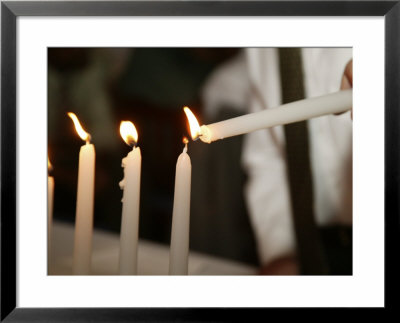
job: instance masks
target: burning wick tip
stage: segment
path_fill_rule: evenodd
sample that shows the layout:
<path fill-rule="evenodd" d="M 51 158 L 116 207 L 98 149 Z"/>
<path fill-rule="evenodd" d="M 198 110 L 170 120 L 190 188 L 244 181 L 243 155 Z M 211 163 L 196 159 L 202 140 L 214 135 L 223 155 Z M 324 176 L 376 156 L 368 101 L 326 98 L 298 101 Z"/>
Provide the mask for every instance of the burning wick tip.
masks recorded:
<path fill-rule="evenodd" d="M 129 135 L 127 138 L 127 143 L 132 149 L 136 147 L 137 143 L 133 137 L 134 136 Z"/>
<path fill-rule="evenodd" d="M 183 142 L 185 146 L 184 147 L 183 152 L 186 153 L 188 149 L 188 143 L 189 141 L 187 137 L 183 137 L 182 143 Z"/>
<path fill-rule="evenodd" d="M 91 142 L 91 135 L 89 134 L 87 134 L 86 143 L 88 146 Z"/>
<path fill-rule="evenodd" d="M 197 135 L 193 140 L 194 141 L 196 141 L 200 139 L 200 137 L 204 134 L 201 133 Z"/>

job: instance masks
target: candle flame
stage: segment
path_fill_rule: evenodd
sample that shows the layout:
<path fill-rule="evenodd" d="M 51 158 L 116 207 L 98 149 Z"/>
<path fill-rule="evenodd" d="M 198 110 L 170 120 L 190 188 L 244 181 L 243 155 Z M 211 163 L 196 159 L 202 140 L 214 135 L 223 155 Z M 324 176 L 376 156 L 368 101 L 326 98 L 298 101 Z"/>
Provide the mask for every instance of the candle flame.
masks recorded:
<path fill-rule="evenodd" d="M 86 141 L 86 142 L 90 141 L 90 134 L 87 133 L 82 127 L 77 117 L 74 113 L 70 112 L 69 111 L 68 115 L 72 120 L 74 124 L 76 131 L 82 140 Z"/>
<path fill-rule="evenodd" d="M 192 112 L 188 107 L 183 107 L 184 111 L 188 119 L 191 135 L 191 136 L 193 140 L 197 140 L 198 138 L 201 134 L 200 126 L 196 118 Z"/>
<path fill-rule="evenodd" d="M 185 145 L 188 144 L 189 141 L 187 137 L 183 137 L 182 141 Z"/>
<path fill-rule="evenodd" d="M 49 159 L 49 156 L 48 158 L 48 171 L 52 171 L 53 167 Z"/>
<path fill-rule="evenodd" d="M 138 134 L 136 129 L 133 123 L 129 121 L 121 121 L 120 126 L 120 132 L 121 136 L 126 143 L 127 144 L 132 147 L 132 146 L 136 145 L 136 144 L 138 140 Z"/>

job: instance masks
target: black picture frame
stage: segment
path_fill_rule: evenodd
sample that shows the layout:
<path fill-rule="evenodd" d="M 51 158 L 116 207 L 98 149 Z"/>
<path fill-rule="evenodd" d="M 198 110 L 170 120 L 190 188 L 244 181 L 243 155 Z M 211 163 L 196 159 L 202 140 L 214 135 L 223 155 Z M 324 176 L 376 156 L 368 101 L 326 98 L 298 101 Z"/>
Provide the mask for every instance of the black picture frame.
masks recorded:
<path fill-rule="evenodd" d="M 17 40 L 16 19 L 20 16 L 380 16 L 385 18 L 385 214 L 385 309 L 395 309 L 396 305 L 393 298 L 399 290 L 398 277 L 400 273 L 398 262 L 399 230 L 400 226 L 399 213 L 399 137 L 400 49 L 400 1 L 103 1 L 61 2 L 53 1 L 37 2 L 3 1 L 1 5 L 1 321 L 10 322 L 84 322 L 88 321 L 109 322 L 151 321 L 246 321 L 254 315 L 260 316 L 262 309 L 194 308 L 30 308 L 20 308 L 16 307 L 16 149 L 16 46 Z"/>

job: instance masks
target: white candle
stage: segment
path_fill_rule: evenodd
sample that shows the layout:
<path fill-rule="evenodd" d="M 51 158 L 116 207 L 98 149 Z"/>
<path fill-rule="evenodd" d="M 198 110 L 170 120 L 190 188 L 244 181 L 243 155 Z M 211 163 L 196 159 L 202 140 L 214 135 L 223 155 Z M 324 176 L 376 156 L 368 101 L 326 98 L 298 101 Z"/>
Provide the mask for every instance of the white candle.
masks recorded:
<path fill-rule="evenodd" d="M 173 210 L 170 251 L 169 274 L 172 275 L 187 275 L 188 273 L 189 236 L 190 212 L 191 173 L 191 161 L 189 156 L 187 153 L 187 139 L 186 138 L 185 146 L 177 161 L 176 168 L 175 186 Z"/>
<path fill-rule="evenodd" d="M 54 187 L 54 177 L 50 176 L 50 171 L 52 170 L 52 166 L 48 158 L 48 183 L 47 192 L 48 194 L 47 199 L 48 205 L 47 209 L 48 213 L 48 238 L 47 240 L 48 244 L 47 248 L 48 252 L 48 272 L 49 270 L 51 252 L 52 230 L 53 207 Z"/>
<path fill-rule="evenodd" d="M 53 216 L 53 206 L 54 186 L 54 177 L 50 176 L 48 176 L 48 245 L 50 249 L 51 237 L 52 218 Z"/>
<path fill-rule="evenodd" d="M 187 147 L 188 139 L 184 137 L 183 141 L 185 145 L 183 152 L 179 155 L 176 166 L 175 186 L 171 235 L 169 270 L 169 275 L 188 275 L 188 270 L 189 242 L 190 216 L 191 173 L 191 161 L 189 156 L 187 153 Z M 191 136 L 194 141 L 200 136 L 200 127 L 196 118 L 188 107 L 184 107 L 184 111 L 188 119 Z"/>
<path fill-rule="evenodd" d="M 90 144 L 90 135 L 84 131 L 80 125 L 78 120 L 74 114 L 70 113 L 68 114 L 74 122 L 76 130 L 82 139 L 86 141 L 86 144 L 81 147 L 79 157 L 78 182 L 77 189 L 76 215 L 74 245 L 73 264 L 73 275 L 86 275 L 90 274 L 92 246 L 93 226 L 94 187 L 95 163 L 95 149 L 93 144 Z"/>
<path fill-rule="evenodd" d="M 214 141 L 270 127 L 292 123 L 329 114 L 341 113 L 350 110 L 352 106 L 352 89 L 350 89 L 322 96 L 289 103 L 273 109 L 267 109 L 260 112 L 245 115 L 208 125 L 201 126 L 201 134 L 200 138 L 203 142 L 210 143 Z"/>
<path fill-rule="evenodd" d="M 132 123 L 127 121 L 122 121 L 120 129 L 121 135 L 127 144 L 134 147 L 122 161 L 122 166 L 124 169 L 124 179 L 120 182 L 120 186 L 123 190 L 120 244 L 120 250 L 119 267 L 120 275 L 135 275 L 137 272 L 137 254 L 138 244 L 139 222 L 140 189 L 141 167 L 141 153 L 140 148 L 134 146 L 137 142 L 138 137 L 136 129 Z"/>

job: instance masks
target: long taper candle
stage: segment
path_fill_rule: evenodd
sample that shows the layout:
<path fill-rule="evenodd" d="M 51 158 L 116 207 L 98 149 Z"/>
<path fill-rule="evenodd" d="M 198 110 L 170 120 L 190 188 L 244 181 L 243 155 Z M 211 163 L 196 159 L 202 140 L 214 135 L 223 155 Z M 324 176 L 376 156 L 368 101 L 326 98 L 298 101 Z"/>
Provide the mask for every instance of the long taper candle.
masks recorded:
<path fill-rule="evenodd" d="M 67 113 L 73 121 L 77 132 L 82 140 L 86 141 L 85 145 L 81 146 L 79 157 L 79 161 L 78 180 L 77 191 L 76 214 L 73 261 L 73 275 L 89 275 L 91 267 L 92 240 L 93 232 L 93 218 L 94 196 L 95 155 L 95 149 L 94 145 L 90 143 L 90 134 L 83 130 L 76 116 L 72 113 Z"/>
<path fill-rule="evenodd" d="M 183 141 L 185 145 L 182 153 L 179 155 L 176 166 L 176 172 L 174 198 L 172 222 L 170 251 L 169 270 L 169 275 L 188 275 L 188 269 L 189 243 L 190 219 L 190 205 L 191 183 L 191 161 L 189 156 L 187 153 L 187 147 L 188 139 L 185 137 Z M 200 127 L 195 117 L 188 107 L 184 107 L 184 110 L 188 119 L 192 139 L 196 140 L 200 133 Z"/>
<path fill-rule="evenodd" d="M 48 271 L 49 273 L 50 265 L 50 260 L 52 252 L 51 250 L 52 246 L 52 229 L 53 209 L 54 187 L 54 177 L 49 175 L 52 170 L 52 166 L 48 157 L 48 180 L 47 195 L 47 199 L 48 205 L 47 209 L 48 215 L 47 213 L 48 223 L 47 222 L 48 230 L 48 236 L 47 243 L 48 257 L 47 262 L 48 260 Z"/>
<path fill-rule="evenodd" d="M 214 141 L 270 127 L 292 123 L 305 120 L 316 117 L 329 114 L 341 113 L 350 110 L 352 106 L 352 90 L 350 89 L 318 97 L 298 101 L 283 105 L 277 108 L 269 109 L 254 113 L 245 115 L 208 125 L 201 126 L 201 134 L 200 138 L 203 142 L 210 143 Z"/>
<path fill-rule="evenodd" d="M 141 153 L 140 148 L 135 146 L 138 140 L 138 135 L 135 127 L 132 122 L 126 121 L 122 121 L 120 127 L 120 132 L 122 137 L 127 144 L 133 148 L 122 161 L 122 166 L 124 169 L 124 177 L 120 184 L 121 189 L 123 189 L 121 228 L 120 239 L 120 247 L 119 270 L 121 275 L 135 275 L 137 272 L 137 256 L 138 242 L 139 220 L 140 189 L 141 167 Z"/>
<path fill-rule="evenodd" d="M 170 251 L 169 274 L 172 275 L 187 275 L 188 273 L 189 236 L 190 218 L 190 204 L 191 182 L 191 161 L 189 156 L 187 153 L 187 145 L 188 141 L 185 137 L 184 140 L 185 146 L 182 153 L 179 155 L 176 166 L 175 188 L 174 197 L 171 237 Z"/>

